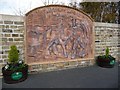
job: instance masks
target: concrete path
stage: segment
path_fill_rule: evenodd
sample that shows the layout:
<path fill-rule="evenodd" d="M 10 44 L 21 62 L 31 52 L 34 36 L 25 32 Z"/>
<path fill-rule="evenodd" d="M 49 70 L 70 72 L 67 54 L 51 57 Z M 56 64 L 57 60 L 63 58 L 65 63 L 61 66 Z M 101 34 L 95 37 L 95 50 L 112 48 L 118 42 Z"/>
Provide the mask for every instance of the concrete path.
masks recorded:
<path fill-rule="evenodd" d="M 114 68 L 102 68 L 95 65 L 90 67 L 79 68 L 78 66 L 78 68 L 63 70 L 59 71 L 55 71 L 43 73 L 35 74 L 30 74 L 28 78 L 28 79 L 23 82 L 15 84 L 7 84 L 3 83 L 3 88 L 118 88 L 118 65 L 116 64 Z"/>

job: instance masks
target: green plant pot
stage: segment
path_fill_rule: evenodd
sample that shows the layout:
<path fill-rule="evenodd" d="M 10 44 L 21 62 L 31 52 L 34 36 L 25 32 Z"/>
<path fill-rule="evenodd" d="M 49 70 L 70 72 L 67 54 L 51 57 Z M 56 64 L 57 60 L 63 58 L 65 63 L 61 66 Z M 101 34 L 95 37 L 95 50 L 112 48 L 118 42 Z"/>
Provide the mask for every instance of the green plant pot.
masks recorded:
<path fill-rule="evenodd" d="M 9 70 L 5 70 L 5 67 L 2 68 L 3 78 L 5 83 L 10 84 L 18 83 L 23 81 L 27 79 L 28 75 L 28 65 L 25 66 L 25 67 L 20 70 L 14 70 L 16 71 Z"/>
<path fill-rule="evenodd" d="M 96 62 L 98 66 L 106 68 L 110 68 L 114 67 L 115 63 L 115 58 L 110 58 L 112 59 L 106 58 L 102 58 L 99 56 L 98 55 Z"/>

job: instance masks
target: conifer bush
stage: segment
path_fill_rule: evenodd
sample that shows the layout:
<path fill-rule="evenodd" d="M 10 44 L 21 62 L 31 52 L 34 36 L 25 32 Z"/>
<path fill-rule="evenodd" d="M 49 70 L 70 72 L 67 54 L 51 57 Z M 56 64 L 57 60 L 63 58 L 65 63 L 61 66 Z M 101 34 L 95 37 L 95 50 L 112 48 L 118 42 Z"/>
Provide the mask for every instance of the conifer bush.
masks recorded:
<path fill-rule="evenodd" d="M 19 54 L 16 46 L 14 45 L 13 44 L 10 48 L 10 50 L 8 54 L 8 62 L 13 64 L 18 62 L 19 58 Z"/>

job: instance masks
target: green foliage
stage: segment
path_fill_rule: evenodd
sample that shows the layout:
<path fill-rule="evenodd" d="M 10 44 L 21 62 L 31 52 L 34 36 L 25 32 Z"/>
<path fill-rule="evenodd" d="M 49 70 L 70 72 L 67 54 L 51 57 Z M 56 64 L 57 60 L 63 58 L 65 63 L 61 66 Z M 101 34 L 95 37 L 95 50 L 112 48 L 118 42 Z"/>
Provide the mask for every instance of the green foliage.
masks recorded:
<path fill-rule="evenodd" d="M 18 64 L 9 64 L 9 66 L 8 70 L 16 71 L 17 70 L 21 70 L 28 65 L 26 64 L 22 63 L 24 64 L 20 64 L 16 63 Z"/>
<path fill-rule="evenodd" d="M 102 55 L 97 57 L 100 59 L 104 59 L 115 60 L 115 58 L 110 55 L 109 54 L 107 58 L 106 55 Z"/>
<path fill-rule="evenodd" d="M 19 60 L 19 54 L 16 46 L 14 45 L 13 44 L 10 48 L 10 50 L 8 54 L 8 59 L 9 57 L 8 62 L 4 67 L 5 71 L 6 70 L 16 71 L 21 70 L 29 66 L 26 64 L 21 60 Z"/>
<path fill-rule="evenodd" d="M 13 63 L 13 64 L 18 62 L 19 56 L 17 48 L 15 45 L 12 45 L 10 48 L 10 50 L 8 56 L 9 59 L 8 60 L 9 63 Z"/>
<path fill-rule="evenodd" d="M 113 23 L 117 23 L 118 19 L 118 12 L 117 14 L 118 8 L 118 2 L 82 2 L 78 4 L 77 5 L 74 1 L 74 3 L 70 3 L 70 6 L 73 7 L 77 8 L 82 10 L 91 16 L 95 21 L 96 22 L 102 22 Z"/>
<path fill-rule="evenodd" d="M 83 7 L 81 9 L 87 13 L 97 22 L 104 22 L 113 23 L 117 23 L 118 14 L 117 13 L 117 2 L 86 2 L 79 4 Z"/>
<path fill-rule="evenodd" d="M 109 55 L 109 48 L 107 46 L 105 53 L 106 59 Z"/>
<path fill-rule="evenodd" d="M 109 48 L 107 47 L 105 51 L 105 55 L 102 55 L 98 56 L 98 58 L 104 60 L 104 59 L 107 60 L 115 60 L 115 58 L 109 54 Z"/>

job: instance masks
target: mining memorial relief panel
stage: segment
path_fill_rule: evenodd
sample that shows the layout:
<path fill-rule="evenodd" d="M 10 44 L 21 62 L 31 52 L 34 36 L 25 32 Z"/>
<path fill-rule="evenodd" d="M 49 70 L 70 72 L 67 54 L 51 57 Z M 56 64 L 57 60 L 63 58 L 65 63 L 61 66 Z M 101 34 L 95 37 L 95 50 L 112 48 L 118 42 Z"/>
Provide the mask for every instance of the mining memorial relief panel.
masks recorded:
<path fill-rule="evenodd" d="M 93 53 L 93 33 L 92 29 L 93 27 L 93 23 L 90 18 L 83 13 L 71 8 L 63 7 L 54 7 L 50 6 L 50 7 L 39 8 L 32 11 L 27 15 L 26 16 L 26 42 L 27 56 L 27 60 L 29 63 L 36 62 L 52 61 L 63 60 L 68 60 L 86 58 L 90 58 L 94 56 Z"/>

